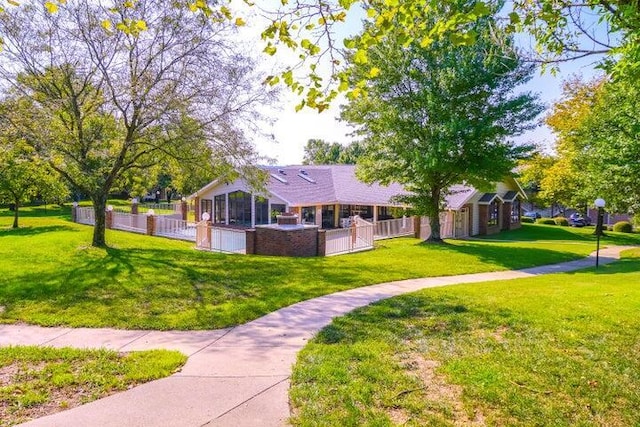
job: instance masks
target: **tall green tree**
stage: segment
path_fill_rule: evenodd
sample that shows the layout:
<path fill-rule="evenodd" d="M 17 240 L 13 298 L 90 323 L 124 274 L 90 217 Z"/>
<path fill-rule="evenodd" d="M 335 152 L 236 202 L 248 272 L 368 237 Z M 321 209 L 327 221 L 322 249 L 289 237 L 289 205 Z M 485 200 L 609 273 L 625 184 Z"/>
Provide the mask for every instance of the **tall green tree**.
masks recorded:
<path fill-rule="evenodd" d="M 152 167 L 168 156 L 185 162 L 202 158 L 195 151 L 203 138 L 219 160 L 238 167 L 252 163 L 256 153 L 247 135 L 257 127 L 257 106 L 272 101 L 273 92 L 258 87 L 251 60 L 239 52 L 230 38 L 232 29 L 226 20 L 214 20 L 192 11 L 189 2 L 161 0 L 105 4 L 88 0 L 73 0 L 57 6 L 54 14 L 36 1 L 4 12 L 0 17 L 0 31 L 5 38 L 0 63 L 0 77 L 4 79 L 5 97 L 31 104 L 32 125 L 14 116 L 9 118 L 14 126 L 23 126 L 23 132 L 30 132 L 29 141 L 41 157 L 73 186 L 92 198 L 96 221 L 92 242 L 93 246 L 105 246 L 105 211 L 107 196 L 127 175 Z"/>
<path fill-rule="evenodd" d="M 0 127 L 0 201 L 12 203 L 14 210 L 13 228 L 19 228 L 19 212 L 22 204 L 28 202 L 38 195 L 47 195 L 57 198 L 64 198 L 68 193 L 67 188 L 61 184 L 55 173 L 46 162 L 41 161 L 35 153 L 33 148 L 22 140 L 18 139 L 13 135 L 6 133 L 4 128 Z"/>
<path fill-rule="evenodd" d="M 537 151 L 529 157 L 518 162 L 518 180 L 527 194 L 528 201 L 531 205 L 532 210 L 537 206 L 548 206 L 556 201 L 547 199 L 542 191 L 542 182 L 547 175 L 547 171 L 553 167 L 557 161 L 556 157 L 552 155 L 543 153 L 542 151 Z"/>
<path fill-rule="evenodd" d="M 585 126 L 597 102 L 598 94 L 603 88 L 604 80 L 600 79 L 585 82 L 578 78 L 573 78 L 563 83 L 563 91 L 561 99 L 553 105 L 545 120 L 556 136 L 554 147 L 556 153 L 557 161 L 547 169 L 541 182 L 541 197 L 549 201 L 567 206 L 582 208 L 588 206 L 594 199 L 593 179 L 589 176 L 590 164 L 590 159 L 592 148 L 589 142 Z"/>
<path fill-rule="evenodd" d="M 553 112 L 547 120 L 557 133 L 556 149 L 560 157 L 560 161 L 564 162 L 567 178 L 563 185 L 571 187 L 571 180 L 578 183 L 578 188 L 573 189 L 573 203 L 584 206 L 592 205 L 596 198 L 601 197 L 606 200 L 608 209 L 614 212 L 633 213 L 640 212 L 640 123 L 637 112 L 640 107 L 640 89 L 635 79 L 607 79 L 601 79 L 585 82 L 575 80 L 565 84 L 565 98 L 553 106 Z M 546 191 L 558 189 L 563 184 L 545 179 Z"/>
<path fill-rule="evenodd" d="M 330 143 L 320 139 L 309 139 L 304 148 L 303 164 L 312 164 L 316 165 L 329 164 L 355 164 L 358 158 L 363 152 L 362 145 L 357 141 L 345 146 L 336 142 Z"/>
<path fill-rule="evenodd" d="M 435 41 L 426 48 L 418 41 L 390 35 L 367 52 L 368 62 L 362 65 L 355 52 L 351 71 L 357 82 L 368 76 L 367 95 L 355 98 L 344 108 L 342 117 L 356 127 L 363 140 L 366 154 L 358 161 L 358 175 L 367 182 L 378 181 L 385 185 L 394 181 L 404 185 L 411 194 L 399 199 L 414 206 L 416 212 L 430 217 L 432 234 L 430 240 L 441 241 L 439 215 L 449 188 L 453 185 L 465 182 L 482 188 L 509 175 L 520 157 L 529 151 L 531 147 L 516 147 L 508 138 L 532 127 L 532 121 L 542 109 L 531 93 L 514 94 L 514 90 L 531 78 L 533 66 L 524 65 L 512 47 L 512 40 L 501 31 L 495 18 L 490 16 L 477 20 L 474 26 L 475 43 L 461 46 L 446 39 Z M 476 2 L 450 2 L 421 16 L 426 25 L 475 8 Z"/>

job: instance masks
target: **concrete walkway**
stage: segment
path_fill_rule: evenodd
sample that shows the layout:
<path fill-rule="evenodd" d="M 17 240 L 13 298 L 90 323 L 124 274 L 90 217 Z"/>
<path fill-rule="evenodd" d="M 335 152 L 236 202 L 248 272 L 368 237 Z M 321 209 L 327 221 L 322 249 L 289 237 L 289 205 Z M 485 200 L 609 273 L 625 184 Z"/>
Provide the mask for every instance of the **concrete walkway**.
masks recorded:
<path fill-rule="evenodd" d="M 58 347 L 105 348 L 121 351 L 129 351 L 162 348 L 178 350 L 190 356 L 182 371 L 164 379 L 157 380 L 85 405 L 26 423 L 30 426 L 119 426 L 284 426 L 289 415 L 288 397 L 289 377 L 297 353 L 314 334 L 336 317 L 375 301 L 426 288 L 466 283 L 525 278 L 543 274 L 573 271 L 595 265 L 595 254 L 587 258 L 571 262 L 519 270 L 398 281 L 349 290 L 298 303 L 271 313 L 254 321 L 232 328 L 208 331 L 183 331 L 167 332 L 77 328 L 47 328 L 25 325 L 0 325 L 0 345 L 38 345 Z M 600 264 L 616 261 L 624 247 L 610 247 L 600 251 Z"/>

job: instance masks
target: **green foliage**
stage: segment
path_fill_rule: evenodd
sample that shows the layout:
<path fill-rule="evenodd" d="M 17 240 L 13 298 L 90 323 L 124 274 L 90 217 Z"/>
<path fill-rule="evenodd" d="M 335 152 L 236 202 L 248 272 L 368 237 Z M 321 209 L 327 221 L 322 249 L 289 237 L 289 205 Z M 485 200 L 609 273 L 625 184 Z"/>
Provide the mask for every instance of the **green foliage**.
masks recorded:
<path fill-rule="evenodd" d="M 627 233 L 632 233 L 633 231 L 633 227 L 631 223 L 627 221 L 619 221 L 614 224 L 611 231 Z"/>
<path fill-rule="evenodd" d="M 540 218 L 536 220 L 537 225 L 538 224 L 547 225 L 556 225 L 556 221 L 552 218 Z"/>
<path fill-rule="evenodd" d="M 82 0 L 58 5 L 54 13 L 34 3 L 7 10 L 0 20 L 0 34 L 4 35 L 6 55 L 0 65 L 2 74 L 13 78 L 15 91 L 3 93 L 17 108 L 6 109 L 11 125 L 19 128 L 34 149 L 75 189 L 91 197 L 95 208 L 96 225 L 92 241 L 94 246 L 106 246 L 104 212 L 106 198 L 111 191 L 121 189 L 137 192 L 154 183 L 159 173 L 170 171 L 178 187 L 186 191 L 203 183 L 203 174 L 221 169 L 242 168 L 256 161 L 256 152 L 245 132 L 257 130 L 262 117 L 255 107 L 273 100 L 273 90 L 258 88 L 253 62 L 238 52 L 232 40 L 231 13 L 224 5 L 215 10 L 167 0 L 119 3 L 107 8 L 95 2 Z M 236 26 L 244 23 L 236 18 Z"/>
<path fill-rule="evenodd" d="M 304 148 L 303 164 L 323 165 L 324 164 L 355 164 L 357 160 L 363 153 L 363 146 L 357 141 L 345 146 L 336 142 L 329 143 L 319 139 L 309 139 Z"/>
<path fill-rule="evenodd" d="M 57 404 L 64 404 L 68 408 L 104 397 L 118 391 L 126 390 L 139 384 L 171 375 L 186 362 L 187 357 L 176 351 L 157 350 L 120 354 L 114 351 L 104 350 L 85 350 L 61 348 L 13 346 L 0 348 L 0 368 L 7 372 L 3 377 L 3 385 L 0 389 L 0 417 L 5 425 L 12 425 L 43 416 L 58 410 Z"/>
<path fill-rule="evenodd" d="M 534 218 L 530 217 L 523 216 L 519 218 L 521 223 L 526 223 L 533 224 L 535 222 Z"/>
<path fill-rule="evenodd" d="M 555 216 L 554 221 L 556 225 L 565 226 L 569 226 L 569 222 L 568 222 L 567 218 L 563 217 L 556 217 Z"/>
<path fill-rule="evenodd" d="M 398 199 L 413 206 L 416 212 L 431 217 L 431 230 L 439 230 L 439 212 L 449 187 L 464 181 L 482 189 L 510 175 L 516 161 L 529 151 L 530 147 L 516 146 L 507 139 L 530 128 L 541 107 L 530 93 L 514 94 L 514 90 L 530 78 L 533 68 L 523 63 L 512 48 L 512 40 L 498 29 L 494 18 L 490 16 L 468 25 L 475 35 L 475 43 L 461 44 L 440 38 L 425 45 L 422 38 L 407 40 L 393 32 L 366 50 L 367 62 L 358 61 L 354 54 L 351 58 L 352 84 L 366 80 L 366 96 L 353 97 L 342 113 L 342 118 L 356 126 L 364 144 L 365 153 L 358 161 L 358 176 L 366 182 L 380 181 L 383 185 L 394 181 L 403 184 L 412 195 Z M 453 5 L 433 6 L 419 17 L 427 28 L 456 13 L 469 13 L 478 3 L 463 2 Z M 401 27 L 405 21 L 391 20 L 392 26 Z M 433 232 L 431 239 L 440 240 L 439 232 Z M 368 75 L 375 66 L 375 79 Z M 362 37 L 371 29 L 366 27 Z"/>
<path fill-rule="evenodd" d="M 473 425 L 483 423 L 489 425 L 636 425 L 640 420 L 637 408 L 640 403 L 640 350 L 637 345 L 640 333 L 636 320 L 640 294 L 640 250 L 628 251 L 620 262 L 595 269 L 516 280 L 428 289 L 376 303 L 336 319 L 319 333 L 299 354 L 292 376 L 290 395 L 294 425 L 397 425 L 399 420 L 410 419 L 411 425 Z M 546 228 L 564 233 L 566 229 Z"/>

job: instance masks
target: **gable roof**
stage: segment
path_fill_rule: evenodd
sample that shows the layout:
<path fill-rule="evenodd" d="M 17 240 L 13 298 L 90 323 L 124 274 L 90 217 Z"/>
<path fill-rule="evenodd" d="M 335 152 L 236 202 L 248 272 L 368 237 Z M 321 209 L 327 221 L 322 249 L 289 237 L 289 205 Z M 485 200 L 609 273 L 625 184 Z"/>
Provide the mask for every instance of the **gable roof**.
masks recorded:
<path fill-rule="evenodd" d="M 500 201 L 505 201 L 496 193 L 486 193 L 479 199 L 478 203 L 481 204 L 489 204 L 493 202 L 493 201 L 497 199 Z"/>
<path fill-rule="evenodd" d="M 400 184 L 393 183 L 388 186 L 383 186 L 377 183 L 367 184 L 357 179 L 354 165 L 305 165 L 303 166 L 271 167 L 264 168 L 269 174 L 269 180 L 266 186 L 269 192 L 295 206 L 322 204 L 357 204 L 392 205 L 394 196 L 408 194 Z"/>
<path fill-rule="evenodd" d="M 267 192 L 271 195 L 277 197 L 292 206 L 308 206 L 325 204 L 364 205 L 398 205 L 392 201 L 395 196 L 409 194 L 400 184 L 395 183 L 385 186 L 375 183 L 370 185 L 362 182 L 355 175 L 355 165 L 296 165 L 292 166 L 261 166 L 268 173 Z M 447 210 L 459 210 L 480 192 L 472 186 L 459 184 L 451 187 L 445 198 Z M 522 191 L 508 191 L 503 198 L 495 193 L 487 193 L 480 199 L 480 203 L 491 203 L 496 197 L 500 200 L 512 200 L 519 194 L 525 197 Z M 193 198 L 210 190 L 225 182 L 224 177 L 213 181 L 189 197 Z M 513 180 L 517 189 L 521 190 L 519 184 L 512 178 L 507 178 L 507 182 Z"/>

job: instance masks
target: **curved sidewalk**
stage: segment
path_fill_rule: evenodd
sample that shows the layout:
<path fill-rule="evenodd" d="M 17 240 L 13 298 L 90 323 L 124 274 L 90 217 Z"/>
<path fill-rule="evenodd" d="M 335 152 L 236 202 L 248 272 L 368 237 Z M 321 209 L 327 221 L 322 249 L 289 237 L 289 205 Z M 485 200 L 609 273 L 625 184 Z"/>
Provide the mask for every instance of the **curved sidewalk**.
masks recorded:
<path fill-rule="evenodd" d="M 567 272 L 594 266 L 596 256 L 592 255 L 580 260 L 520 270 L 405 280 L 358 288 L 312 299 L 289 306 L 237 327 L 208 331 L 139 331 L 79 328 L 48 328 L 26 325 L 0 325 L 0 345 L 42 345 L 58 347 L 105 348 L 121 351 L 129 351 L 159 348 L 180 350 L 190 358 L 181 371 L 169 377 L 151 382 L 75 408 L 31 421 L 25 426 L 180 426 L 284 426 L 289 415 L 288 397 L 289 377 L 297 353 L 314 334 L 336 317 L 376 301 L 426 288 L 458 284 L 525 278 L 550 273 Z M 618 260 L 621 251 L 630 248 L 617 246 L 600 250 L 600 264 L 606 264 Z"/>

